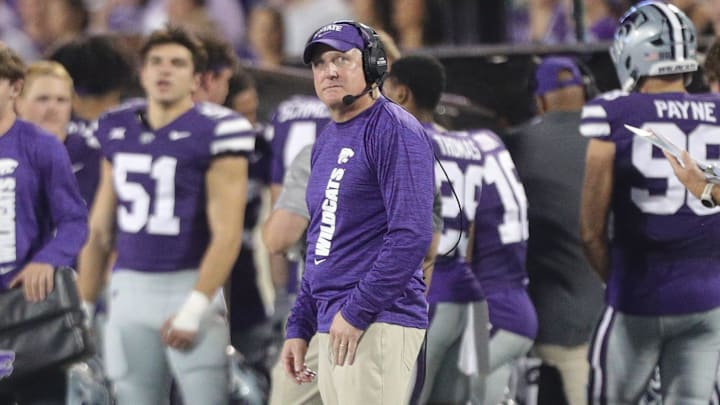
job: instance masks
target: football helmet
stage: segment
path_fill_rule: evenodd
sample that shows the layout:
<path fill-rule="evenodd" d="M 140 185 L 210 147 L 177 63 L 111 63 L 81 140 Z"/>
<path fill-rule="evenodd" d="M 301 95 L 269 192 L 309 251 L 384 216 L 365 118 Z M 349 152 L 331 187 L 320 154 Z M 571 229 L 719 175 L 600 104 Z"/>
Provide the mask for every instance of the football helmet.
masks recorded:
<path fill-rule="evenodd" d="M 610 52 L 623 91 L 634 91 L 640 78 L 646 76 L 657 76 L 692 72 L 698 69 L 696 58 L 696 33 L 693 23 L 682 11 L 675 6 L 658 1 L 646 1 L 633 6 L 620 20 Z"/>

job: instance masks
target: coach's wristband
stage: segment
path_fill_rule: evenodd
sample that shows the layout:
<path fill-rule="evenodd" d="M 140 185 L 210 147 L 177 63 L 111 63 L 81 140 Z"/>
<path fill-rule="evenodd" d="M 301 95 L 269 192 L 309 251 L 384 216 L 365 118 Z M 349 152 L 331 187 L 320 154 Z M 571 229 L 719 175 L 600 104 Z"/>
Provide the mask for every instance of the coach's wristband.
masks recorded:
<path fill-rule="evenodd" d="M 194 332 L 198 330 L 201 319 L 210 302 L 206 295 L 198 291 L 193 290 L 173 319 L 172 324 L 172 328 L 185 331 Z"/>

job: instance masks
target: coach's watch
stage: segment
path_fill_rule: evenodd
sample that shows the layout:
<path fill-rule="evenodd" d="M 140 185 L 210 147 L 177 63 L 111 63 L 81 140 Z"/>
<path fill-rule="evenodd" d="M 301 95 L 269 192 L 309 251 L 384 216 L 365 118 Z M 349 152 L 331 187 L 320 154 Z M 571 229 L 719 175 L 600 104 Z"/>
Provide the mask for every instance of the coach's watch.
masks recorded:
<path fill-rule="evenodd" d="M 713 199 L 712 195 L 712 191 L 715 185 L 714 183 L 708 183 L 704 188 L 701 194 L 700 199 L 703 205 L 708 208 L 715 208 L 717 204 Z"/>

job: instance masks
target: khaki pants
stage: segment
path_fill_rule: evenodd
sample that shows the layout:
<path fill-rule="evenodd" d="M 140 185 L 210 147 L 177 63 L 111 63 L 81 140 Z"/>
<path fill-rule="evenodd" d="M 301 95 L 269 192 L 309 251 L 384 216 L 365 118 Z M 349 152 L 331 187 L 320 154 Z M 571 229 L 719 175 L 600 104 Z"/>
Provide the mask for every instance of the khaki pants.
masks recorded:
<path fill-rule="evenodd" d="M 319 342 L 319 359 L 318 382 L 324 405 L 399 405 L 408 403 L 415 376 L 414 368 L 426 330 L 381 323 L 372 323 L 360 339 L 353 366 L 333 366 L 331 362 L 331 351 L 329 345 L 329 335 L 325 333 L 318 334 Z"/>
<path fill-rule="evenodd" d="M 563 390 L 569 405 L 583 405 L 587 404 L 587 386 L 590 368 L 587 358 L 588 354 L 588 344 L 573 347 L 569 347 L 547 344 L 536 344 L 533 350 L 536 355 L 547 365 L 554 367 L 558 370 L 562 380 Z"/>
<path fill-rule="evenodd" d="M 303 384 L 298 384 L 286 374 L 283 364 L 279 359 L 273 368 L 272 373 L 272 384 L 269 405 L 323 405 L 317 383 L 317 379 L 311 383 Z M 305 359 L 305 365 L 314 371 L 318 372 L 318 338 L 316 334 L 309 343 Z"/>

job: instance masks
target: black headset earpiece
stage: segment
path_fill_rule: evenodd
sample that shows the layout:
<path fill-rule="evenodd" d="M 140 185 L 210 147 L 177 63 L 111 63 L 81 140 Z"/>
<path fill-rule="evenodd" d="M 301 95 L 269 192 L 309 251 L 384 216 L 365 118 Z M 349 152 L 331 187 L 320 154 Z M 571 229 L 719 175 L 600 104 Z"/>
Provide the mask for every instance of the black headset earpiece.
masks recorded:
<path fill-rule="evenodd" d="M 596 83 L 594 74 L 587 64 L 584 61 L 577 57 L 575 57 L 574 60 L 580 71 L 582 76 L 584 89 L 585 93 L 585 99 L 589 101 L 593 99 L 600 94 L 600 92 Z"/>
<path fill-rule="evenodd" d="M 387 59 L 384 47 L 377 33 L 370 26 L 351 20 L 336 21 L 332 24 L 344 24 L 353 26 L 359 31 L 364 43 L 364 47 L 362 50 L 363 70 L 366 82 L 368 85 L 381 83 L 387 73 Z"/>

